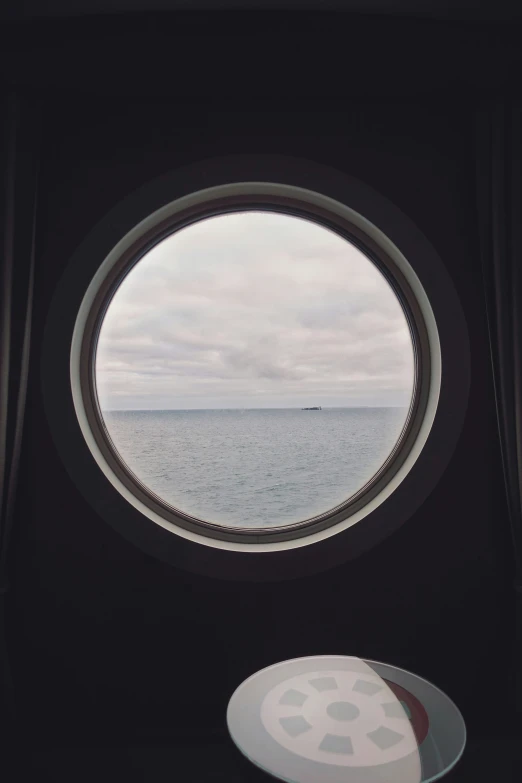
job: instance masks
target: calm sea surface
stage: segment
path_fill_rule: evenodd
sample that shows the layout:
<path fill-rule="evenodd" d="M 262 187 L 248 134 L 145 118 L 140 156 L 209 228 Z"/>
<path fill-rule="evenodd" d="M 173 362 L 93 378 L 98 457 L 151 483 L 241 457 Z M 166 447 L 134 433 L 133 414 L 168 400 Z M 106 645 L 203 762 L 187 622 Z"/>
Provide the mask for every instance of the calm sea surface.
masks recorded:
<path fill-rule="evenodd" d="M 205 520 L 228 525 L 249 527 L 281 525 L 303 520 L 328 510 L 347 499 L 374 475 L 395 445 L 405 421 L 407 410 L 403 408 L 331 408 L 318 411 L 287 409 L 129 411 L 105 411 L 104 420 L 119 454 L 137 477 L 159 496 L 179 509 Z"/>

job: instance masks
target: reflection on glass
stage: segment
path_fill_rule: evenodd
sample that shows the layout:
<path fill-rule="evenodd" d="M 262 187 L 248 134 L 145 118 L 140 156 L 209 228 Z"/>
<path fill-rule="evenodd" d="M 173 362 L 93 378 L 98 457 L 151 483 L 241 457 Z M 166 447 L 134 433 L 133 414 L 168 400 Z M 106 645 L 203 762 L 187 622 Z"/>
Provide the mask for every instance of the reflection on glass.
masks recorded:
<path fill-rule="evenodd" d="M 319 656 L 288 661 L 261 670 L 238 687 L 229 703 L 227 720 L 231 737 L 244 755 L 255 764 L 276 777 L 294 783 L 366 783 L 377 779 L 389 783 L 427 783 L 438 779 L 448 772 L 462 755 L 466 740 L 466 730 L 461 714 L 451 700 L 427 681 L 394 667 L 353 657 Z"/>
<path fill-rule="evenodd" d="M 134 266 L 115 293 L 104 319 L 98 340 L 95 369 L 98 398 L 108 432 L 123 461 L 146 486 L 170 505 L 201 519 L 234 527 L 268 527 L 294 523 L 324 513 L 348 499 L 374 476 L 395 446 L 405 423 L 413 392 L 414 360 L 410 332 L 400 301 L 377 267 L 350 242 L 320 225 L 300 218 L 269 212 L 244 212 L 203 219 L 160 242 Z"/>

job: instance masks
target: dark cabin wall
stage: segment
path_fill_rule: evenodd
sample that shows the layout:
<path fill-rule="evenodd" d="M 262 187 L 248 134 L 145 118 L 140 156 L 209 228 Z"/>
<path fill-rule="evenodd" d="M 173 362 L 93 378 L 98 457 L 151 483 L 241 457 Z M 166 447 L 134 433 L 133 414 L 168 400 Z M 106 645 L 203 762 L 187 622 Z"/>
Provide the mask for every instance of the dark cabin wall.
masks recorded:
<path fill-rule="evenodd" d="M 174 18 L 32 25 L 12 27 L 7 78 L 43 99 L 44 123 L 38 221 L 36 294 L 28 421 L 25 434 L 21 495 L 12 565 L 11 652 L 24 725 L 36 742 L 133 741 L 137 738 L 223 733 L 226 702 L 236 686 L 256 669 L 286 658 L 321 653 L 353 654 L 394 663 L 433 680 L 458 703 L 475 736 L 509 729 L 512 628 L 511 559 L 497 436 L 474 208 L 473 109 L 482 98 L 509 89 L 513 64 L 513 30 L 345 17 L 253 20 L 223 14 L 221 19 Z M 43 411 L 39 375 L 41 336 L 54 287 L 72 252 L 96 221 L 127 193 L 162 172 L 200 159 L 237 152 L 287 154 L 334 166 L 365 181 L 400 207 L 428 237 L 445 263 L 460 296 L 471 336 L 472 384 L 468 412 L 459 445 L 442 480 L 417 513 L 391 538 L 353 562 L 316 576 L 266 585 L 209 580 L 152 560 L 116 534 L 94 512 L 70 480 L 52 442 Z M 492 709 L 505 718 L 484 723 Z"/>

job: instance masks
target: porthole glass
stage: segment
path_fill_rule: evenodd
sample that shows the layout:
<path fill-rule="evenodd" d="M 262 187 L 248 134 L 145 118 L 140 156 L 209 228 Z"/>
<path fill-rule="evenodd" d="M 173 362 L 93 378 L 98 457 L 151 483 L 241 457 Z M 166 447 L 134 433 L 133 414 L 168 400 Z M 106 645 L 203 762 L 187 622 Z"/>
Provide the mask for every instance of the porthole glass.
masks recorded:
<path fill-rule="evenodd" d="M 397 469 L 422 407 L 422 325 L 415 316 L 414 301 L 400 275 L 360 234 L 309 214 L 270 205 L 243 206 L 200 215 L 167 228 L 129 253 L 101 294 L 93 316 L 87 360 L 93 419 L 120 477 L 149 503 L 180 521 L 216 531 L 264 532 L 304 528 L 359 507 Z"/>

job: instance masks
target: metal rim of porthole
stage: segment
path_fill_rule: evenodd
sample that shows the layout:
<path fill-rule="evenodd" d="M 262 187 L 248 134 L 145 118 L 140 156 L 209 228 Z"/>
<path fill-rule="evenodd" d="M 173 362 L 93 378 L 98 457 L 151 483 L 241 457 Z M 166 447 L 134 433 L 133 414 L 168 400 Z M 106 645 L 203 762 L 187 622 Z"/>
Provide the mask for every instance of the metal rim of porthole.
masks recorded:
<path fill-rule="evenodd" d="M 183 530 L 224 542 L 267 543 L 296 540 L 344 523 L 375 499 L 402 467 L 418 437 L 426 412 L 433 372 L 432 349 L 424 315 L 419 304 L 419 299 L 406 275 L 377 241 L 347 218 L 317 204 L 311 203 L 296 193 L 285 194 L 276 186 L 271 193 L 256 193 L 256 185 L 252 183 L 252 192 L 228 195 L 209 194 L 197 203 L 178 210 L 174 204 L 172 213 L 138 235 L 120 252 L 115 254 L 105 273 L 98 281 L 85 318 L 79 343 L 79 394 L 76 401 L 81 408 L 99 453 L 109 471 L 143 506 L 177 530 Z M 362 487 L 343 502 L 324 512 L 298 522 L 267 527 L 235 527 L 215 523 L 195 517 L 168 503 L 146 486 L 132 471 L 118 453 L 103 418 L 96 389 L 95 362 L 98 339 L 104 316 L 121 283 L 134 266 L 156 245 L 168 236 L 201 220 L 238 211 L 270 211 L 303 218 L 331 230 L 355 246 L 377 267 L 393 290 L 400 303 L 409 327 L 414 356 L 414 378 L 412 398 L 402 431 L 394 447 L 380 468 Z"/>

